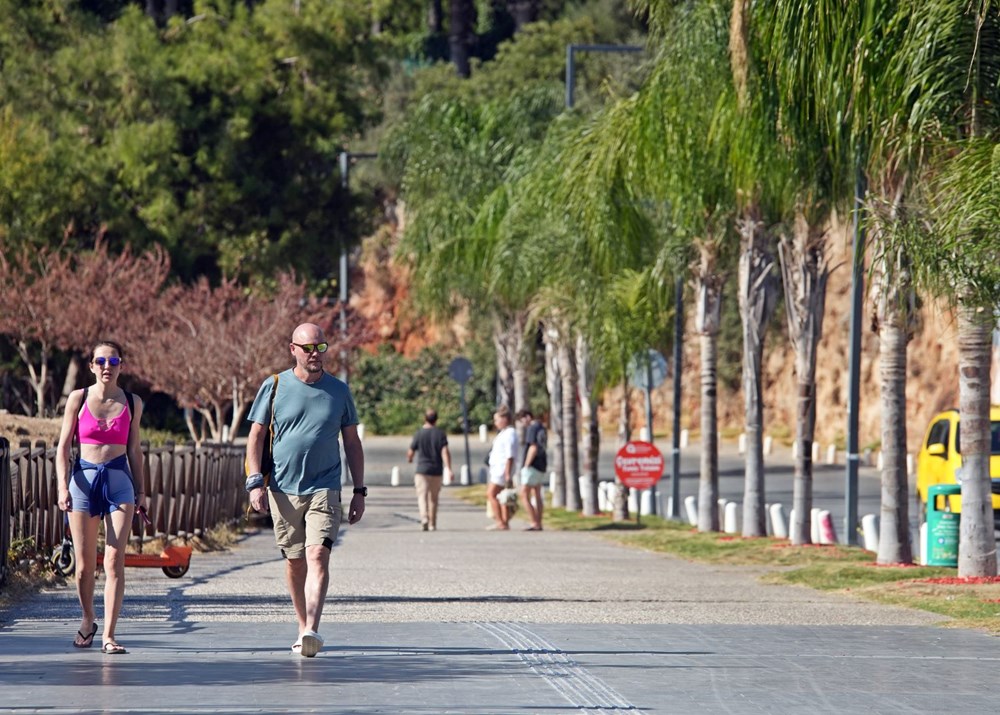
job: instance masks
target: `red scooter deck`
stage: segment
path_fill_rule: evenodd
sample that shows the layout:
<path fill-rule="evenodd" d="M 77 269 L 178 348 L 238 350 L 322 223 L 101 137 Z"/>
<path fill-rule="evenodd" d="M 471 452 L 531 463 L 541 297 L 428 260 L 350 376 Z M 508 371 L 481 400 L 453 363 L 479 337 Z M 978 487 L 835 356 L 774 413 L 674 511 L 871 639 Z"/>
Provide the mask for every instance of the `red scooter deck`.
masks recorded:
<path fill-rule="evenodd" d="M 186 546 L 168 546 L 158 554 L 132 553 L 125 553 L 125 567 L 156 568 L 161 568 L 166 576 L 173 578 L 178 578 L 184 575 L 189 568 L 193 548 Z M 98 552 L 98 565 L 103 565 L 103 553 Z"/>

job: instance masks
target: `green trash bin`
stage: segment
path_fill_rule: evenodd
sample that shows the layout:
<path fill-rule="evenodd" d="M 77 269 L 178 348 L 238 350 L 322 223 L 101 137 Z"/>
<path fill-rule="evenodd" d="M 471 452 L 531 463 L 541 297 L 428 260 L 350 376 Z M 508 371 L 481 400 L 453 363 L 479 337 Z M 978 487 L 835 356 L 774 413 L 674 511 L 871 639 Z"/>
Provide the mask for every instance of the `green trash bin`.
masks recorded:
<path fill-rule="evenodd" d="M 935 485 L 928 488 L 928 495 L 926 521 L 926 541 L 927 565 L 957 567 L 958 563 L 960 513 L 942 510 L 949 501 L 946 497 L 961 494 L 961 488 L 957 485 Z"/>

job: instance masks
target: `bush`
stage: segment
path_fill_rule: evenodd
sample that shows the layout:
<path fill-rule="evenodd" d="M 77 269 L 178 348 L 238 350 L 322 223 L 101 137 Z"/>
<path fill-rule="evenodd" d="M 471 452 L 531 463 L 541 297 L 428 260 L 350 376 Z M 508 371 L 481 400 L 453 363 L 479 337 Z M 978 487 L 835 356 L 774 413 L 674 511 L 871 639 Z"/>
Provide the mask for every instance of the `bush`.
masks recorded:
<path fill-rule="evenodd" d="M 425 409 L 433 408 L 439 413 L 438 426 L 449 433 L 462 433 L 462 416 L 459 385 L 448 374 L 448 366 L 459 353 L 452 349 L 436 347 L 426 348 L 412 360 L 396 353 L 390 345 L 383 345 L 376 354 L 362 353 L 357 360 L 349 380 L 361 422 L 374 434 L 410 434 L 421 426 Z M 464 355 L 473 365 L 474 375 L 465 390 L 471 432 L 481 423 L 489 423 L 495 404 L 495 373 L 493 351 L 484 346 L 466 345 Z"/>

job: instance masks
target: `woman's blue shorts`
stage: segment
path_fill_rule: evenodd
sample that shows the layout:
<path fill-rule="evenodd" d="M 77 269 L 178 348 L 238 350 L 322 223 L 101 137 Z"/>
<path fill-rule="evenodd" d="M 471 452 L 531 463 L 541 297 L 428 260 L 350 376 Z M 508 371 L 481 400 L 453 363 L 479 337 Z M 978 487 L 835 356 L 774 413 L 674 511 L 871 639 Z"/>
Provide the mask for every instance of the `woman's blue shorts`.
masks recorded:
<path fill-rule="evenodd" d="M 119 504 L 135 503 L 135 491 L 127 457 L 124 454 L 108 462 L 96 464 L 81 459 L 76 462 L 69 486 L 72 510 L 89 512 L 91 516 L 103 516 L 112 511 L 117 510 Z"/>

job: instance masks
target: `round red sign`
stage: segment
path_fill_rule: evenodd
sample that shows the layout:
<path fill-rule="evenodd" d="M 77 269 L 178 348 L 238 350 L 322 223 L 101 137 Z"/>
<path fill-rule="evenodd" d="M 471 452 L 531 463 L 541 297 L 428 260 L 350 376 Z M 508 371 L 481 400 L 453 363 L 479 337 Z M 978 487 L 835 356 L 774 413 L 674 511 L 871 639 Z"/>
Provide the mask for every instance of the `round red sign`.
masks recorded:
<path fill-rule="evenodd" d="M 664 460 L 660 452 L 653 444 L 639 441 L 630 441 L 618 451 L 615 460 L 615 473 L 624 485 L 630 488 L 642 490 L 652 487 L 662 476 L 664 468 Z"/>

